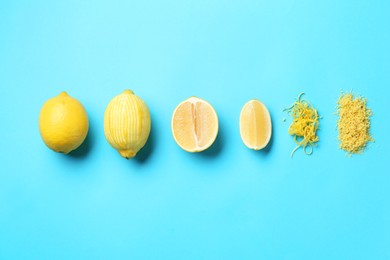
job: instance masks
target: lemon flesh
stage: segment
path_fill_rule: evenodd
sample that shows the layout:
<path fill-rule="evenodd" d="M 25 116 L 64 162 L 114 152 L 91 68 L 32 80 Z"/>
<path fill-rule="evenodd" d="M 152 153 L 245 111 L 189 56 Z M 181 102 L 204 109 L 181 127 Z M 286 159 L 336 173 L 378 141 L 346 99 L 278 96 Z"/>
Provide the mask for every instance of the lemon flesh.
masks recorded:
<path fill-rule="evenodd" d="M 204 100 L 196 97 L 190 97 L 190 98 L 180 103 L 176 108 L 173 113 L 171 125 L 173 137 L 178 145 L 184 150 L 188 152 L 200 152 L 209 148 L 214 142 L 218 133 L 218 118 L 214 109 L 211 104 Z"/>
<path fill-rule="evenodd" d="M 245 145 L 249 148 L 255 150 L 260 150 L 267 146 L 270 140 L 272 132 L 272 127 L 271 118 L 268 110 L 264 104 L 259 101 L 255 99 L 247 102 L 243 107 L 240 114 L 240 131 L 241 137 Z"/>
<path fill-rule="evenodd" d="M 64 91 L 57 96 L 46 101 L 40 112 L 39 121 L 39 128 L 41 136 L 45 144 L 53 151 L 66 154 L 78 148 L 84 141 L 87 135 L 89 126 L 87 114 L 82 104 L 76 99 L 70 96 Z"/>

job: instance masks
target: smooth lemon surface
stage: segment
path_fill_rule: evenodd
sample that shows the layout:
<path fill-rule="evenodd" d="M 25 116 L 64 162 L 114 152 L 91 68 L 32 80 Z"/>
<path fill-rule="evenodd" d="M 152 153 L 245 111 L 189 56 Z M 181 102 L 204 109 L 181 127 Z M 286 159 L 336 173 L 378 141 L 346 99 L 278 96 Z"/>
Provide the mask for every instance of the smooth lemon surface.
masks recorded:
<path fill-rule="evenodd" d="M 179 146 L 186 151 L 191 152 L 200 152 L 210 147 L 215 140 L 218 133 L 218 117 L 213 107 L 206 101 L 196 97 L 190 97 L 190 98 L 180 103 L 174 111 L 172 118 L 171 126 L 174 139 Z"/>
<path fill-rule="evenodd" d="M 264 104 L 257 100 L 251 100 L 243 106 L 240 115 L 240 131 L 241 137 L 244 143 L 247 147 L 251 149 L 258 150 L 262 149 L 267 146 L 270 140 L 272 132 L 272 124 L 270 115 L 268 110 Z"/>
<path fill-rule="evenodd" d="M 80 146 L 87 136 L 89 126 L 87 114 L 82 104 L 76 99 L 70 96 L 64 91 L 57 96 L 46 101 L 40 112 L 39 121 L 39 128 L 41 136 L 45 144 L 51 149 L 57 152 L 64 153 L 66 154 Z"/>
<path fill-rule="evenodd" d="M 104 117 L 104 133 L 109 144 L 119 152 L 121 156 L 127 159 L 134 157 L 137 153 L 145 144 L 149 136 L 151 125 L 150 113 L 148 108 L 144 101 L 130 90 L 125 90 L 125 91 L 111 100 L 106 109 Z"/>

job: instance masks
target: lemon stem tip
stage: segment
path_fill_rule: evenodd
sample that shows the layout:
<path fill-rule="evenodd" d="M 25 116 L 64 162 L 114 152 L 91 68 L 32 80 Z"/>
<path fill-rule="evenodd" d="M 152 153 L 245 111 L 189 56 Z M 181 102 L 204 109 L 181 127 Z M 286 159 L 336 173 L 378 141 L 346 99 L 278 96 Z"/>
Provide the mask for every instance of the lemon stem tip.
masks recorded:
<path fill-rule="evenodd" d="M 131 90 L 127 89 L 123 92 L 126 94 L 133 94 L 135 93 Z"/>
<path fill-rule="evenodd" d="M 137 153 L 131 150 L 121 150 L 119 151 L 118 151 L 122 157 L 127 158 L 125 159 L 130 159 L 134 157 L 136 154 Z"/>

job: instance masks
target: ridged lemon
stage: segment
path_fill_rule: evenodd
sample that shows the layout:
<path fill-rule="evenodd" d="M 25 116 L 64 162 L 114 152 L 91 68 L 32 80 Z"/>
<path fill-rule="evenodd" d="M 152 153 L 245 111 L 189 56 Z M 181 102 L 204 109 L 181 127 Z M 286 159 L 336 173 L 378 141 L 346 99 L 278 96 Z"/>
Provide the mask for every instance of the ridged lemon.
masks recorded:
<path fill-rule="evenodd" d="M 151 125 L 150 113 L 148 108 L 144 101 L 130 90 L 125 90 L 125 91 L 111 100 L 106 108 L 104 116 L 104 133 L 109 144 L 119 152 L 121 156 L 127 159 L 133 158 L 137 153 L 145 144 L 149 136 Z"/>

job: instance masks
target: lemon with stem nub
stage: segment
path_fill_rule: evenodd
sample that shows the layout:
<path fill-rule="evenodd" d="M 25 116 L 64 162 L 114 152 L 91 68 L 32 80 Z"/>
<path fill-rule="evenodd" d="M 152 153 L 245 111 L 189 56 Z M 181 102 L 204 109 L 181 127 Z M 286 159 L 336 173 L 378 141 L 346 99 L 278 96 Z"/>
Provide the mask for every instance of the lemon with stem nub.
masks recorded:
<path fill-rule="evenodd" d="M 149 136 L 151 125 L 150 113 L 148 108 L 144 101 L 130 90 L 125 90 L 125 91 L 111 100 L 106 109 L 104 116 L 104 133 L 109 144 L 119 152 L 121 156 L 127 159 L 133 158 L 137 153 L 145 144 Z"/>
<path fill-rule="evenodd" d="M 76 99 L 70 96 L 64 91 L 57 96 L 46 101 L 40 112 L 39 121 L 39 128 L 41 136 L 44 142 L 48 147 L 56 152 L 67 154 L 81 145 L 87 136 L 89 126 L 87 114 L 82 104 Z"/>

